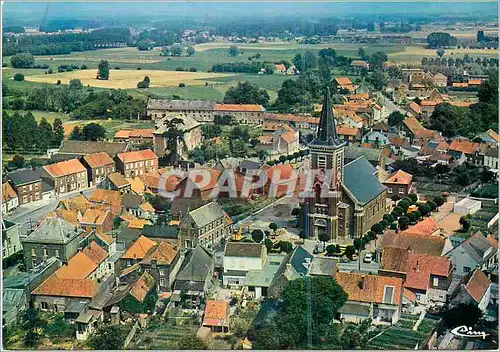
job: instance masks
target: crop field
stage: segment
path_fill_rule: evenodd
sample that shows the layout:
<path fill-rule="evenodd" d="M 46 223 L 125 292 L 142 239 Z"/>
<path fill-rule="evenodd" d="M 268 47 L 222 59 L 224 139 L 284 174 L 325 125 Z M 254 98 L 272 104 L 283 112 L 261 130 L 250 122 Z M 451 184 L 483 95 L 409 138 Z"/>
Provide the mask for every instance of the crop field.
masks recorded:
<path fill-rule="evenodd" d="M 86 70 L 81 70 L 59 73 L 48 75 L 45 74 L 41 75 L 25 76 L 25 80 L 30 82 L 55 83 L 60 80 L 62 84 L 68 84 L 71 79 L 80 79 L 83 85 L 104 88 L 118 88 L 125 89 L 136 88 L 137 83 L 147 76 L 151 79 L 150 87 L 173 87 L 178 86 L 181 82 L 187 85 L 205 85 L 205 82 L 211 82 L 215 78 L 228 77 L 232 74 L 214 73 L 190 72 L 167 71 L 155 70 L 110 70 L 110 76 L 108 80 L 96 80 L 96 71 L 90 69 Z"/>

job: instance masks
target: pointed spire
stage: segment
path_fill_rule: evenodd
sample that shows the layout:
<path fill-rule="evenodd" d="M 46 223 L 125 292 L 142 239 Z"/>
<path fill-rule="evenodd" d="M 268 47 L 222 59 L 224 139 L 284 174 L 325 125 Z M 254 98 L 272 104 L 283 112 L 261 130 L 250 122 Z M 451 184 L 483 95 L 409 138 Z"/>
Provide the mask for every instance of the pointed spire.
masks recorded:
<path fill-rule="evenodd" d="M 313 144 L 331 145 L 334 146 L 338 145 L 343 144 L 343 141 L 339 139 L 336 130 L 335 121 L 331 102 L 330 95 L 330 90 L 328 85 L 325 90 L 325 94 L 318 128 L 316 135 L 316 137 L 312 143 Z"/>

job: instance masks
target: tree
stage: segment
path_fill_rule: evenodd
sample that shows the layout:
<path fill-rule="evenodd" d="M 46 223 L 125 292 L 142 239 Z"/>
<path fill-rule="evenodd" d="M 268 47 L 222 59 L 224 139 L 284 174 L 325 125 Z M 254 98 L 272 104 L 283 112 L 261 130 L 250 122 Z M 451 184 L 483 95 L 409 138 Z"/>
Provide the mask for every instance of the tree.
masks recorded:
<path fill-rule="evenodd" d="M 184 139 L 184 130 L 178 126 L 184 125 L 184 121 L 178 118 L 174 118 L 166 122 L 166 129 L 162 136 L 167 139 L 167 149 L 169 152 L 167 158 L 172 165 L 178 165 L 179 155 L 178 148 L 180 144 L 185 144 Z"/>
<path fill-rule="evenodd" d="M 447 103 L 443 103 L 438 105 L 437 105 L 430 117 L 430 128 L 442 132 L 445 137 L 452 137 L 460 133 L 467 134 L 467 130 L 469 129 L 469 118 L 468 109 L 454 106 Z"/>
<path fill-rule="evenodd" d="M 488 103 L 498 105 L 498 74 L 490 74 L 487 80 L 484 81 L 479 88 L 478 95 L 479 102 L 484 103 Z"/>
<path fill-rule="evenodd" d="M 461 216 L 459 220 L 459 224 L 462 226 L 461 231 L 462 232 L 468 232 L 470 228 L 470 217 L 468 216 Z"/>
<path fill-rule="evenodd" d="M 10 60 L 11 66 L 14 68 L 30 68 L 34 65 L 35 61 L 34 56 L 30 53 L 24 52 L 22 53 L 18 53 L 12 56 Z"/>
<path fill-rule="evenodd" d="M 244 82 L 238 82 L 237 87 L 230 87 L 226 92 L 224 98 L 224 103 L 233 104 L 259 104 L 264 106 L 268 105 L 270 97 L 265 89 L 261 89 L 258 85 L 246 81 Z"/>
<path fill-rule="evenodd" d="M 38 310 L 35 309 L 30 305 L 26 311 L 25 316 L 25 320 L 23 326 L 23 331 L 26 331 L 23 341 L 25 346 L 30 348 L 36 347 L 41 336 L 38 332 L 41 327 L 42 327 L 43 323 L 38 314 Z"/>
<path fill-rule="evenodd" d="M 14 81 L 24 81 L 24 77 L 25 78 L 23 74 L 20 73 L 16 73 L 13 77 Z"/>
<path fill-rule="evenodd" d="M 374 69 L 382 69 L 384 62 L 386 62 L 388 58 L 387 59 L 387 54 L 386 54 L 383 52 L 376 52 L 369 57 L 369 63 L 371 68 Z"/>
<path fill-rule="evenodd" d="M 225 125 L 229 126 L 230 125 L 235 125 L 236 123 L 236 122 L 233 116 L 229 115 L 215 115 L 214 118 L 214 124 L 217 125 L 221 125 L 219 126 Z"/>
<path fill-rule="evenodd" d="M 383 219 L 384 220 L 389 224 L 393 223 L 395 221 L 394 217 L 390 214 L 384 214 Z"/>
<path fill-rule="evenodd" d="M 353 245 L 349 245 L 346 247 L 345 254 L 348 258 L 352 258 L 352 257 L 356 252 L 356 250 L 354 246 Z"/>
<path fill-rule="evenodd" d="M 399 225 L 402 230 L 403 230 L 407 229 L 411 222 L 408 216 L 401 216 L 398 220 Z"/>
<path fill-rule="evenodd" d="M 69 83 L 69 89 L 74 90 L 83 89 L 83 85 L 80 79 L 71 79 Z"/>
<path fill-rule="evenodd" d="M 433 199 L 437 206 L 438 207 L 442 206 L 445 202 L 444 198 L 441 196 L 435 196 L 434 199 Z"/>
<path fill-rule="evenodd" d="M 233 45 L 231 45 L 228 51 L 229 56 L 230 56 L 234 57 L 239 55 L 240 53 L 240 52 L 237 46 Z"/>
<path fill-rule="evenodd" d="M 256 154 L 259 159 L 259 160 L 263 161 L 267 158 L 269 154 L 266 150 L 260 149 L 258 149 Z"/>
<path fill-rule="evenodd" d="M 483 30 L 481 30 L 477 32 L 477 42 L 481 42 L 485 41 L 486 36 L 485 35 Z"/>
<path fill-rule="evenodd" d="M 445 312 L 443 318 L 443 322 L 447 328 L 454 328 L 458 326 L 464 325 L 468 327 L 474 327 L 482 317 L 483 315 L 482 311 L 479 309 L 477 305 L 460 303 L 459 305 Z"/>
<path fill-rule="evenodd" d="M 456 38 L 447 33 L 441 32 L 433 32 L 427 36 L 427 41 L 428 45 L 432 48 L 447 47 L 451 47 L 456 46 L 457 42 Z"/>
<path fill-rule="evenodd" d="M 175 45 L 170 49 L 170 53 L 173 57 L 174 56 L 178 57 L 182 55 L 182 49 L 179 45 Z"/>
<path fill-rule="evenodd" d="M 71 140 L 82 140 L 82 132 L 79 126 L 75 126 L 72 131 L 69 138 Z"/>
<path fill-rule="evenodd" d="M 363 60 L 364 60 L 368 57 L 366 51 L 363 47 L 360 47 L 358 50 L 358 57 L 359 57 Z"/>
<path fill-rule="evenodd" d="M 419 206 L 418 209 L 422 215 L 423 216 L 425 216 L 429 214 L 431 210 L 430 206 L 426 204 L 423 204 Z"/>
<path fill-rule="evenodd" d="M 208 349 L 208 345 L 204 341 L 193 334 L 191 334 L 186 336 L 182 336 L 177 342 L 177 349 L 182 350 L 206 350 Z"/>
<path fill-rule="evenodd" d="M 320 233 L 319 231 L 318 240 L 322 242 L 323 242 L 323 248 L 325 248 L 326 242 L 330 240 L 330 238 L 329 234 L 325 231 L 321 231 Z"/>
<path fill-rule="evenodd" d="M 98 124 L 94 123 L 90 123 L 90 124 L 85 125 L 82 130 L 82 139 L 85 140 L 95 141 L 104 139 L 106 135 L 106 131 L 105 128 Z"/>
<path fill-rule="evenodd" d="M 195 52 L 195 50 L 192 46 L 188 46 L 186 52 L 188 57 L 194 56 Z"/>
<path fill-rule="evenodd" d="M 54 137 L 53 135 L 53 131 L 51 126 L 44 117 L 43 117 L 39 124 L 38 129 L 38 134 L 37 132 L 38 137 L 36 142 L 37 144 L 37 148 L 45 151 L 49 148 Z"/>
<path fill-rule="evenodd" d="M 397 215 L 401 215 L 404 211 L 404 209 L 402 207 L 398 206 L 396 206 L 393 210 L 393 212 L 397 214 Z"/>
<path fill-rule="evenodd" d="M 388 83 L 386 75 L 382 71 L 378 70 L 374 72 L 365 80 L 371 84 L 372 84 L 375 90 L 379 90 L 380 91 L 384 89 L 384 88 L 387 84 Z"/>
<path fill-rule="evenodd" d="M 10 162 L 10 164 L 13 168 L 17 169 L 22 168 L 25 166 L 25 161 L 24 157 L 16 154 L 14 156 Z"/>
<path fill-rule="evenodd" d="M 278 228 L 277 224 L 272 222 L 269 224 L 269 228 L 273 231 L 273 235 L 275 233 Z"/>
<path fill-rule="evenodd" d="M 137 49 L 140 51 L 146 51 L 150 50 L 151 47 L 147 41 L 139 41 L 137 44 Z"/>
<path fill-rule="evenodd" d="M 377 234 L 382 234 L 384 230 L 385 226 L 382 225 L 384 224 L 379 223 L 375 223 L 371 228 L 372 231 Z"/>
<path fill-rule="evenodd" d="M 266 235 L 265 241 L 264 239 L 264 244 L 266 247 L 268 252 L 270 252 L 273 247 L 274 243 L 273 245 L 272 239 L 271 241 Z"/>
<path fill-rule="evenodd" d="M 287 241 L 279 241 L 278 246 L 280 250 L 280 252 L 289 253 L 293 250 L 293 247 L 291 243 Z"/>
<path fill-rule="evenodd" d="M 411 204 L 406 200 L 405 199 L 401 200 L 398 204 L 398 206 L 402 208 L 404 210 L 402 211 L 407 211 L 407 210 Z"/>
<path fill-rule="evenodd" d="M 33 147 L 37 143 L 38 137 L 38 125 L 34 116 L 31 112 L 27 112 L 23 117 L 22 122 L 22 130 L 23 134 L 22 135 L 21 144 L 24 149 L 29 149 Z"/>
<path fill-rule="evenodd" d="M 97 79 L 100 80 L 108 80 L 109 78 L 109 64 L 107 60 L 101 60 L 98 65 Z"/>
<path fill-rule="evenodd" d="M 412 202 L 410 203 L 415 204 L 417 202 L 418 198 L 417 194 L 413 193 L 410 193 L 408 196 L 408 198 L 410 198 Z"/>
<path fill-rule="evenodd" d="M 394 126 L 398 125 L 402 122 L 404 121 L 405 117 L 400 111 L 395 111 L 391 113 L 388 118 L 388 122 L 389 126 Z"/>
<path fill-rule="evenodd" d="M 298 217 L 301 213 L 301 208 L 299 207 L 295 207 L 297 208 L 292 209 L 291 214 L 292 216 L 296 216 Z"/>
<path fill-rule="evenodd" d="M 252 231 L 251 236 L 253 241 L 257 243 L 261 243 L 264 237 L 264 235 L 263 231 L 259 229 L 256 229 Z"/>
<path fill-rule="evenodd" d="M 137 83 L 137 88 L 140 89 L 149 88 L 150 83 L 148 82 L 150 81 L 143 80 Z"/>
<path fill-rule="evenodd" d="M 437 205 L 434 201 L 430 200 L 426 202 L 426 206 L 427 205 L 430 207 L 431 211 L 435 211 L 437 209 Z"/>
<path fill-rule="evenodd" d="M 92 349 L 105 350 L 118 350 L 123 349 L 125 337 L 126 337 L 124 332 L 121 326 L 119 325 L 104 324 L 97 328 L 90 336 L 88 340 L 88 344 Z"/>
<path fill-rule="evenodd" d="M 438 48 L 436 52 L 440 59 L 441 58 L 444 56 L 445 52 L 446 51 L 442 48 Z"/>

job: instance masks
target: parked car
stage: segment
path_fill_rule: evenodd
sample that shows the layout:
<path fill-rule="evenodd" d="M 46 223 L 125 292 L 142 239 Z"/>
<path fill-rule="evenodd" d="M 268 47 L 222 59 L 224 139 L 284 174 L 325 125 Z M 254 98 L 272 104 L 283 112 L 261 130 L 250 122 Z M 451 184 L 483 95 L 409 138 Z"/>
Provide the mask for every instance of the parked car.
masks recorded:
<path fill-rule="evenodd" d="M 366 263 L 371 263 L 373 259 L 373 254 L 371 253 L 366 253 L 363 259 L 363 262 Z"/>

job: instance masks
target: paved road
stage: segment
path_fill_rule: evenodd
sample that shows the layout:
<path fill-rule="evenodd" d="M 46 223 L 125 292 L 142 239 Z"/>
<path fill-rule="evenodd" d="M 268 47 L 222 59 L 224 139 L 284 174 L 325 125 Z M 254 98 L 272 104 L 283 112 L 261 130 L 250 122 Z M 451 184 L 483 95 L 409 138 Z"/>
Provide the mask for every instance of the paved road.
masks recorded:
<path fill-rule="evenodd" d="M 391 100 L 382 94 L 379 94 L 377 97 L 380 101 L 381 104 L 384 105 L 387 111 L 387 116 L 391 114 L 392 112 L 397 111 L 401 112 L 402 114 L 406 114 L 406 111 L 405 111 Z"/>
<path fill-rule="evenodd" d="M 47 200 L 42 200 L 24 205 L 21 206 L 5 216 L 5 219 L 14 222 L 21 224 L 23 233 L 27 233 L 36 222 L 38 220 L 42 218 L 55 209 L 60 200 L 68 198 L 80 193 L 79 190 L 61 195 L 56 198 L 52 198 Z M 84 195 L 88 196 L 95 188 L 95 186 L 82 191 Z"/>

